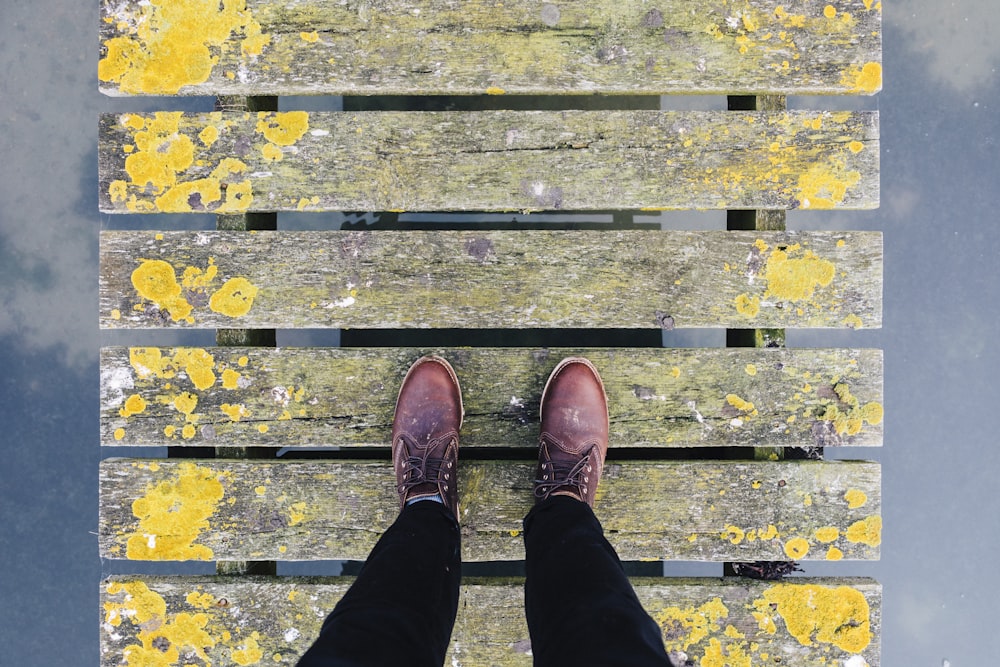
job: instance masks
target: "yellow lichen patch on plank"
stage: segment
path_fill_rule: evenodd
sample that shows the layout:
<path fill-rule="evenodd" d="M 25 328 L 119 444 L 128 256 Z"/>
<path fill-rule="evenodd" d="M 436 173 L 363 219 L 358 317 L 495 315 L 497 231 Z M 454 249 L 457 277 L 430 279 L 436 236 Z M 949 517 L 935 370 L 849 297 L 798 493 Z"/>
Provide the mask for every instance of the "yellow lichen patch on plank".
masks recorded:
<path fill-rule="evenodd" d="M 840 83 L 849 88 L 851 92 L 872 94 L 876 92 L 882 88 L 882 67 L 880 63 L 874 62 L 868 62 L 862 67 L 852 66 L 843 74 Z"/>
<path fill-rule="evenodd" d="M 739 411 L 745 416 L 757 416 L 759 413 L 752 402 L 743 399 L 735 394 L 727 394 L 725 398 L 727 403 L 734 408 Z"/>
<path fill-rule="evenodd" d="M 270 42 L 270 36 L 264 34 L 243 0 L 152 0 L 134 5 L 136 11 L 118 16 L 120 31 L 128 34 L 104 41 L 105 54 L 98 64 L 98 76 L 101 81 L 117 83 L 122 92 L 130 94 L 177 94 L 182 87 L 207 82 L 219 58 L 219 54 L 233 48 L 232 35 L 240 36 L 240 50 L 243 57 L 259 55 Z"/>
<path fill-rule="evenodd" d="M 847 170 L 842 161 L 832 158 L 828 164 L 819 164 L 811 166 L 807 171 L 799 176 L 797 186 L 798 198 L 803 209 L 831 209 L 844 200 L 849 189 L 857 185 L 861 179 L 860 172 L 853 170 Z"/>
<path fill-rule="evenodd" d="M 721 533 L 721 538 L 728 541 L 733 544 L 736 545 L 740 544 L 745 538 L 745 532 L 740 528 L 734 525 L 727 525 L 724 532 Z"/>
<path fill-rule="evenodd" d="M 299 525 L 307 519 L 307 504 L 304 502 L 299 502 L 291 504 L 289 511 L 289 522 L 291 526 Z"/>
<path fill-rule="evenodd" d="M 844 498 L 848 503 L 848 507 L 851 509 L 855 509 L 863 506 L 868 502 L 867 494 L 860 490 L 851 488 L 844 494 Z"/>
<path fill-rule="evenodd" d="M 220 407 L 220 409 L 224 414 L 228 416 L 231 421 L 238 422 L 243 418 L 251 417 L 252 413 L 242 404 L 235 404 L 223 403 Z"/>
<path fill-rule="evenodd" d="M 119 415 L 126 418 L 136 414 L 142 413 L 147 407 L 146 401 L 139 394 L 133 394 L 126 399 L 124 405 L 119 411 Z"/>
<path fill-rule="evenodd" d="M 829 543 L 838 539 L 840 535 L 840 532 L 838 528 L 834 526 L 827 526 L 816 529 L 814 536 L 816 540 L 822 543 Z"/>
<path fill-rule="evenodd" d="M 192 384 L 199 390 L 204 390 L 213 386 L 216 380 L 214 369 L 215 361 L 213 355 L 201 348 L 182 348 L 175 353 L 173 360 L 187 375 Z"/>
<path fill-rule="evenodd" d="M 849 542 L 856 543 L 862 543 L 872 547 L 880 546 L 881 541 L 882 519 L 877 514 L 856 522 L 849 526 L 846 535 Z"/>
<path fill-rule="evenodd" d="M 803 558 L 808 552 L 810 547 L 809 542 L 802 538 L 792 538 L 785 543 L 784 548 L 784 552 L 790 559 L 795 560 Z"/>
<path fill-rule="evenodd" d="M 109 196 L 113 202 L 124 202 L 129 211 L 187 212 L 211 209 L 218 212 L 241 212 L 248 209 L 253 200 L 251 183 L 248 179 L 238 180 L 247 170 L 245 163 L 233 158 L 225 158 L 205 177 L 184 181 L 178 179 L 194 166 L 198 172 L 206 165 L 204 160 L 195 160 L 195 145 L 191 137 L 182 130 L 181 125 L 183 114 L 179 112 L 159 112 L 148 118 L 132 114 L 122 115 L 120 123 L 132 133 L 138 151 L 128 154 L 123 165 L 130 181 L 116 180 L 109 187 Z M 208 147 L 218 139 L 218 129 L 210 124 L 198 134 L 199 140 Z"/>
<path fill-rule="evenodd" d="M 237 277 L 229 280 L 210 297 L 209 306 L 212 311 L 232 317 L 240 317 L 246 315 L 252 307 L 254 299 L 258 293 L 258 288 L 243 277 Z"/>
<path fill-rule="evenodd" d="M 719 639 L 712 637 L 699 663 L 699 667 L 753 667 L 752 654 L 746 653 L 745 642 L 728 644 L 724 647 Z"/>
<path fill-rule="evenodd" d="M 202 130 L 198 135 L 201 142 L 207 147 L 211 147 L 218 139 L 219 135 L 219 131 L 217 127 L 210 125 Z"/>
<path fill-rule="evenodd" d="M 222 385 L 224 389 L 233 390 L 238 389 L 239 385 L 239 381 L 241 377 L 240 373 L 232 369 L 227 369 L 222 372 Z"/>
<path fill-rule="evenodd" d="M 239 665 L 244 666 L 254 665 L 260 661 L 263 657 L 263 653 L 258 643 L 260 636 L 258 632 L 254 631 L 250 636 L 244 639 L 240 646 L 232 651 L 231 655 L 234 662 Z"/>
<path fill-rule="evenodd" d="M 771 297 L 784 301 L 801 301 L 811 299 L 817 288 L 829 286 L 835 276 L 835 266 L 832 262 L 820 258 L 810 250 L 803 251 L 797 243 L 783 250 L 775 248 L 768 257 L 764 276 L 767 283 L 764 297 Z"/>
<path fill-rule="evenodd" d="M 283 158 L 283 153 L 279 146 L 272 143 L 266 143 L 261 149 L 262 156 L 266 159 L 272 161 L 281 161 Z"/>
<path fill-rule="evenodd" d="M 300 38 L 304 41 L 311 43 L 316 43 L 319 39 L 319 35 L 317 31 L 313 31 L 311 32 L 300 32 Z"/>
<path fill-rule="evenodd" d="M 212 594 L 198 590 L 191 592 L 183 599 L 190 609 L 168 613 L 166 599 L 142 581 L 110 582 L 105 588 L 104 617 L 105 632 L 118 632 L 126 622 L 135 628 L 135 638 L 122 651 L 122 664 L 128 667 L 174 667 L 178 665 L 209 665 L 216 664 L 208 654 L 211 649 L 222 646 L 228 649 L 234 663 L 242 665 L 258 664 L 262 658 L 261 635 L 255 631 L 246 637 L 237 639 L 226 627 L 225 621 L 212 613 L 220 603 Z"/>
<path fill-rule="evenodd" d="M 843 559 L 843 552 L 839 548 L 831 546 L 827 551 L 825 558 L 829 561 L 838 561 Z"/>
<path fill-rule="evenodd" d="M 131 282 L 140 298 L 153 302 L 162 311 L 167 311 L 175 321 L 183 320 L 191 323 L 195 320 L 191 317 L 192 306 L 181 294 L 181 286 L 177 281 L 174 268 L 167 262 L 160 260 L 145 260 L 131 273 Z"/>
<path fill-rule="evenodd" d="M 830 644 L 850 653 L 860 653 L 871 643 L 870 610 L 867 600 L 860 591 L 846 586 L 830 587 L 812 584 L 780 584 L 766 590 L 761 598 L 752 602 L 759 620 L 770 616 L 773 609 L 781 617 L 789 633 L 804 646 L 811 646 L 815 643 Z"/>
<path fill-rule="evenodd" d="M 127 541 L 126 556 L 133 560 L 209 560 L 214 556 L 211 548 L 195 543 L 202 532 L 209 528 L 209 522 L 224 494 L 223 486 L 214 471 L 186 462 L 179 465 L 173 478 L 149 485 L 143 496 L 132 503 L 132 512 L 139 522 L 138 527 Z"/>
<path fill-rule="evenodd" d="M 760 308 L 760 297 L 756 295 L 752 297 L 745 293 L 736 296 L 735 305 L 737 312 L 749 318 L 755 317 L 759 314 Z"/>
<path fill-rule="evenodd" d="M 256 131 L 264 135 L 267 140 L 279 146 L 291 146 L 296 142 L 309 130 L 308 113 L 304 111 L 292 111 L 283 113 L 271 112 L 259 112 Z"/>
<path fill-rule="evenodd" d="M 728 617 L 729 611 L 720 598 L 716 598 L 697 607 L 691 606 L 683 608 L 677 607 L 668 607 L 653 615 L 664 632 L 667 651 L 688 651 L 690 647 L 704 641 L 712 633 L 721 632 L 720 620 Z"/>

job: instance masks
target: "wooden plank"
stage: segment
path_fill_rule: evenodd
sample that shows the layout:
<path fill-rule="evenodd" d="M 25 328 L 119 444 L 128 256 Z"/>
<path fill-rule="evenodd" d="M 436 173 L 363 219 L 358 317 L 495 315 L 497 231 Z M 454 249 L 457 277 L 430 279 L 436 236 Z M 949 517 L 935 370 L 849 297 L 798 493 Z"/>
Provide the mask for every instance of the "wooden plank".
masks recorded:
<path fill-rule="evenodd" d="M 100 322 L 104 328 L 214 327 L 223 328 L 503 328 L 876 327 L 881 326 L 882 238 L 878 232 L 680 232 L 610 231 L 495 231 L 259 232 L 255 234 L 216 232 L 104 232 L 101 237 Z"/>
<path fill-rule="evenodd" d="M 397 516 L 398 502 L 388 455 L 384 461 L 195 461 L 112 459 L 102 462 L 99 541 L 101 557 L 137 560 L 273 560 L 364 559 L 379 536 Z M 611 458 L 597 493 L 596 510 L 610 539 L 624 560 L 661 559 L 721 561 L 878 559 L 881 536 L 880 466 L 872 462 L 746 462 L 724 461 L 668 462 L 617 461 Z M 462 461 L 459 476 L 464 561 L 523 559 L 521 521 L 531 506 L 535 461 Z"/>
<path fill-rule="evenodd" d="M 523 210 L 877 208 L 879 201 L 878 112 L 754 111 L 621 111 L 319 112 L 104 114 L 99 125 L 100 210 L 110 213 L 146 212 L 349 211 Z"/>
<path fill-rule="evenodd" d="M 769 664 L 776 658 L 796 667 L 824 667 L 831 664 L 879 666 L 880 655 L 882 595 L 880 584 L 865 578 L 797 578 L 780 583 L 745 580 L 636 578 L 631 581 L 644 607 L 662 628 L 667 650 L 676 656 L 683 651 L 693 665 L 716 656 L 745 657 L 749 664 Z M 191 662 L 199 656 L 213 664 L 235 664 L 234 655 L 249 664 L 293 665 L 319 634 L 322 622 L 353 581 L 349 578 L 250 578 L 237 581 L 215 577 L 142 577 L 116 576 L 101 583 L 101 666 L 123 665 L 126 652 L 158 644 L 165 653 L 189 653 Z M 523 612 L 523 579 L 466 579 L 461 587 L 459 611 L 445 665 L 531 666 L 530 640 Z M 202 631 L 181 637 L 172 631 L 187 622 Z M 807 595 L 815 608 L 798 608 Z"/>
<path fill-rule="evenodd" d="M 662 0 L 654 5 L 640 0 L 565 0 L 557 3 L 511 0 L 499 4 L 483 0 L 378 0 L 354 3 L 314 0 L 292 3 L 261 0 L 221 4 L 199 0 L 163 3 L 134 0 L 101 0 L 101 90 L 108 95 L 191 95 L 416 94 L 705 93 L 872 94 L 881 88 L 881 3 L 856 0 L 801 0 L 787 11 L 780 0 L 724 0 L 709 6 L 695 0 Z"/>
<path fill-rule="evenodd" d="M 882 444 L 882 352 L 877 350 L 679 349 L 544 349 L 504 348 L 446 349 L 386 348 L 369 349 L 149 348 L 109 348 L 101 351 L 101 440 L 103 445 L 154 446 L 388 446 L 396 396 L 409 364 L 431 351 L 451 360 L 461 381 L 466 415 L 461 434 L 462 447 L 503 446 L 537 448 L 540 396 L 550 371 L 565 356 L 585 355 L 599 367 L 609 398 L 612 447 L 702 447 L 771 445 L 776 446 L 878 446 Z"/>

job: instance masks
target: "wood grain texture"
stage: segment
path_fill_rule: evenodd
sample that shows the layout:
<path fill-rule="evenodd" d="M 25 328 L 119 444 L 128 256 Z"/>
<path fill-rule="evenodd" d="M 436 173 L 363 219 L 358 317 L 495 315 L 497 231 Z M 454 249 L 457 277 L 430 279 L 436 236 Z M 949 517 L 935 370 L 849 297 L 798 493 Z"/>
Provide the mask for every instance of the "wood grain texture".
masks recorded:
<path fill-rule="evenodd" d="M 642 604 L 661 627 L 668 652 L 684 651 L 694 665 L 710 655 L 743 655 L 763 665 L 780 656 L 783 664 L 810 667 L 845 664 L 852 655 L 860 655 L 870 667 L 879 666 L 883 591 L 876 581 L 860 578 L 798 578 L 781 583 L 744 580 L 635 578 L 631 581 Z M 234 664 L 233 652 L 250 650 L 263 656 L 262 664 L 293 665 L 319 634 L 322 621 L 347 590 L 352 578 L 282 578 L 156 577 L 115 576 L 101 584 L 101 666 L 112 667 L 121 664 L 127 649 L 156 641 L 196 660 L 199 650 L 214 664 Z M 446 664 L 483 667 L 531 665 L 530 641 L 523 611 L 523 579 L 465 579 L 461 588 L 459 609 Z M 796 618 L 788 605 L 770 606 L 774 595 L 796 590 L 806 595 L 851 603 L 823 620 L 818 616 L 829 608 L 817 607 L 817 625 L 793 636 L 784 617 Z M 171 628 L 187 619 L 205 630 L 201 646 L 176 646 L 167 639 Z M 832 622 L 854 623 L 853 646 L 842 638 L 850 633 L 842 632 L 836 640 L 816 640 L 819 629 Z M 147 621 L 138 608 L 145 601 L 153 611 Z"/>
<path fill-rule="evenodd" d="M 882 354 L 879 350 L 677 349 L 568 348 L 564 349 L 485 348 L 433 349 L 397 348 L 360 349 L 162 348 L 104 348 L 101 363 L 101 443 L 107 446 L 388 446 L 397 391 L 410 364 L 424 354 L 436 353 L 451 361 L 462 385 L 465 414 L 461 436 L 463 447 L 501 446 L 531 449 L 537 448 L 540 397 L 547 377 L 557 363 L 566 356 L 586 356 L 599 367 L 609 399 L 612 447 L 827 446 L 881 446 Z M 137 396 L 145 406 L 138 413 L 124 407 Z M 243 413 L 234 421 L 231 406 L 241 406 Z M 737 399 L 754 404 L 740 408 Z"/>
<path fill-rule="evenodd" d="M 101 237 L 100 319 L 102 328 L 153 328 L 179 326 L 202 328 L 497 328 L 880 327 L 882 298 L 882 237 L 878 232 L 667 232 L 630 230 L 626 231 L 494 231 L 260 232 L 253 234 L 214 232 L 104 232 Z"/>
<path fill-rule="evenodd" d="M 879 112 L 755 111 L 521 111 L 387 112 L 348 112 L 104 114 L 99 123 L 100 210 L 110 213 L 148 212 L 361 211 L 529 211 L 533 210 L 877 208 L 879 201 Z"/>
<path fill-rule="evenodd" d="M 136 560 L 270 560 L 365 559 L 377 538 L 398 515 L 398 503 L 389 456 L 383 461 L 332 460 L 303 462 L 108 459 L 101 463 L 99 544 L 102 557 Z M 880 465 L 857 462 L 745 462 L 723 461 L 671 462 L 616 461 L 609 460 L 597 492 L 596 511 L 610 540 L 623 560 L 661 559 L 718 561 L 878 559 L 881 536 Z M 533 504 L 532 485 L 536 461 L 462 461 L 458 467 L 464 561 L 524 559 L 520 523 Z"/>
<path fill-rule="evenodd" d="M 433 94 L 636 94 L 705 93 L 872 94 L 881 88 L 881 74 L 871 69 L 881 62 L 881 4 L 846 0 L 805 0 L 790 5 L 777 0 L 723 0 L 708 6 L 696 0 L 566 0 L 556 3 L 512 0 L 499 4 L 483 0 L 367 0 L 363 2 L 247 0 L 245 11 L 226 11 L 207 2 L 144 3 L 136 0 L 101 0 L 101 90 L 108 95 L 180 94 L 184 95 Z"/>

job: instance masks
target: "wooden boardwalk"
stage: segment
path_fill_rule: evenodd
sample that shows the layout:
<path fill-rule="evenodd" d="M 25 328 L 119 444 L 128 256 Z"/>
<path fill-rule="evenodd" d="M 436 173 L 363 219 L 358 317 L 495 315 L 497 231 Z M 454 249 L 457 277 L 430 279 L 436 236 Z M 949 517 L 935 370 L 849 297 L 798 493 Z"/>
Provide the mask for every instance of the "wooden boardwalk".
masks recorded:
<path fill-rule="evenodd" d="M 584 354 L 605 378 L 611 410 L 611 451 L 595 507 L 613 545 L 637 572 L 641 561 L 724 562 L 725 578 L 635 578 L 633 583 L 679 664 L 880 665 L 881 587 L 843 564 L 843 576 L 766 581 L 737 576 L 739 562 L 874 561 L 881 547 L 881 469 L 875 462 L 821 460 L 824 448 L 883 445 L 883 360 L 879 349 L 786 349 L 785 328 L 880 328 L 882 320 L 883 242 L 879 232 L 785 230 L 785 210 L 873 209 L 879 204 L 879 114 L 872 111 L 788 110 L 784 95 L 871 95 L 881 89 L 881 4 L 870 0 L 802 1 L 793 7 L 775 0 L 506 2 L 269 0 L 101 0 L 99 80 L 106 95 L 213 95 L 216 113 L 108 113 L 99 119 L 100 208 L 107 213 L 148 213 L 152 225 L 101 234 L 100 321 L 102 328 L 135 330 L 127 346 L 101 350 L 101 446 L 168 447 L 169 458 L 108 458 L 100 465 L 100 557 L 128 561 L 215 561 L 217 576 L 119 575 L 101 583 L 102 665 L 295 664 L 351 579 L 278 575 L 277 562 L 361 560 L 397 514 L 387 447 L 395 394 L 409 364 L 424 353 L 441 353 L 456 367 L 466 398 L 459 486 L 464 558 L 475 573 L 510 572 L 494 563 L 523 559 L 520 521 L 528 509 L 541 393 L 549 373 L 563 356 Z M 727 231 L 660 231 L 620 225 L 519 229 L 481 223 L 464 229 L 279 230 L 278 212 L 574 212 L 726 209 Z M 449 664 L 526 665 L 532 661 L 523 613 L 522 578 L 505 576 L 465 577 Z M 731 348 L 673 349 L 646 346 L 652 331 L 721 327 Z M 560 347 L 468 347 L 462 337 L 484 331 L 545 331 Z M 276 329 L 340 329 L 346 348 L 276 348 Z M 374 110 L 330 112 L 279 111 L 281 96 L 358 95 L 350 104 Z M 727 95 L 726 111 L 658 111 L 648 100 L 674 94 Z M 215 347 L 153 347 L 148 330 L 215 328 Z M 166 230 L 156 213 L 215 213 L 217 231 Z M 583 331 L 635 331 L 635 344 L 594 348 Z M 402 95 L 405 108 L 440 107 L 433 111 L 388 111 L 388 96 Z M 399 339 L 384 348 L 375 329 Z"/>

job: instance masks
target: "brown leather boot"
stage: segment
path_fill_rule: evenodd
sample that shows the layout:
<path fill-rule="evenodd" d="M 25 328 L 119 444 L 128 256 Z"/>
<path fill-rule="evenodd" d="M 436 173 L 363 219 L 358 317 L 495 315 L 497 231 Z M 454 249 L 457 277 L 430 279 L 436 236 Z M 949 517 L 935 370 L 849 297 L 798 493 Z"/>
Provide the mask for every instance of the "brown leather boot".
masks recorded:
<path fill-rule="evenodd" d="M 439 495 L 458 520 L 457 470 L 458 437 L 463 415 L 463 410 L 460 387 L 454 371 L 448 362 L 440 357 L 431 355 L 420 358 L 411 367 L 402 383 L 396 405 L 392 431 L 392 453 L 401 510 L 408 500 Z"/>
<path fill-rule="evenodd" d="M 534 490 L 537 503 L 553 495 L 566 495 L 582 501 L 593 507 L 595 494 L 602 472 L 608 444 L 609 419 L 606 394 L 598 372 L 592 363 L 582 357 L 566 358 L 553 370 L 543 392 L 540 409 L 541 417 L 541 430 L 538 465 Z"/>

